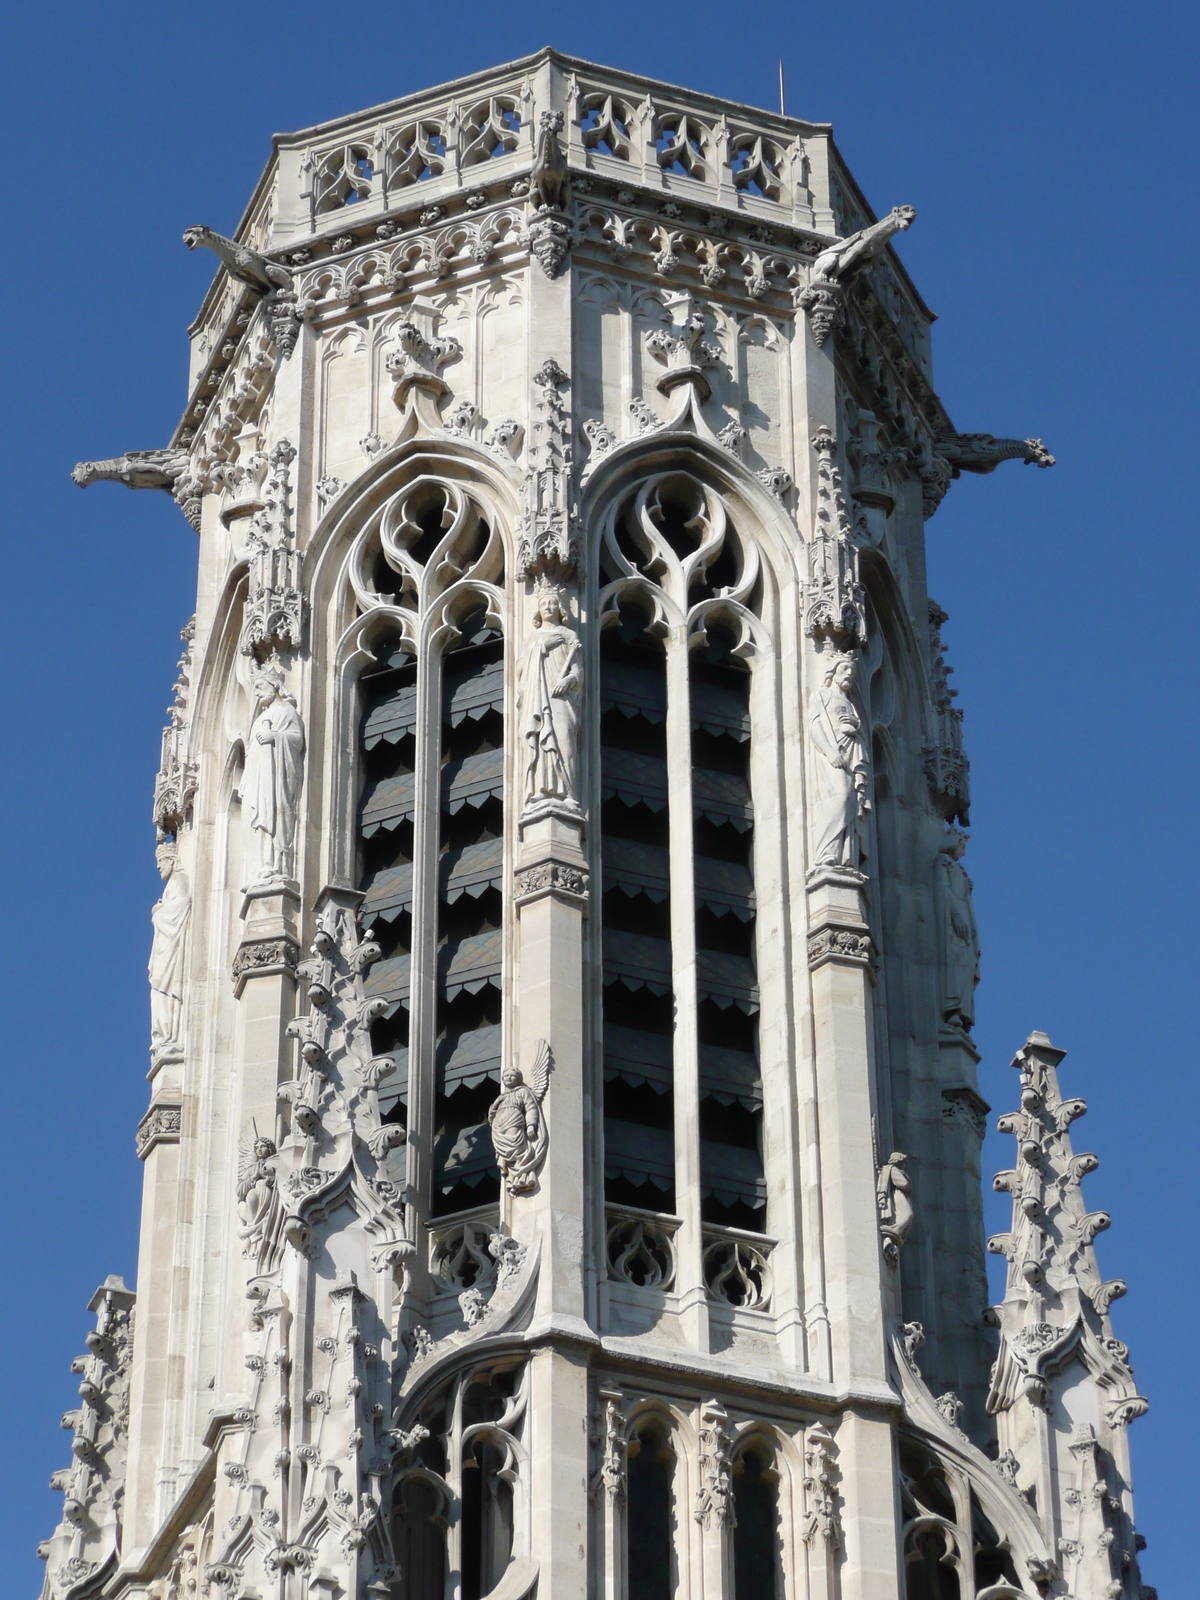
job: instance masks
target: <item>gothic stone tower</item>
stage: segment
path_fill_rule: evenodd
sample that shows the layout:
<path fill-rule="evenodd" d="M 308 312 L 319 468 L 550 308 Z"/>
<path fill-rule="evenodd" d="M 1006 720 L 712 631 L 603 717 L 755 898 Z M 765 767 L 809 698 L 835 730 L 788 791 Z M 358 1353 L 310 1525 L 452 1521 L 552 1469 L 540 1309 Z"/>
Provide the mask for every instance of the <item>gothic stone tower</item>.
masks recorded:
<path fill-rule="evenodd" d="M 153 802 L 165 891 L 154 913 L 151 1103 L 136 1136 L 145 1179 L 137 1296 L 112 1278 L 96 1294 L 60 1527 L 43 1548 L 53 1600 L 868 1600 L 1139 1595 L 1125 1425 L 1144 1408 L 1108 1313 L 1123 1284 L 1100 1281 L 1079 1182 L 1095 1158 L 1072 1153 L 1054 1048 L 1036 1033 L 1019 1055 L 1018 1163 L 995 1181 L 1014 1197 L 1006 1299 L 987 1312 L 979 1153 L 985 1114 L 971 1036 L 978 951 L 964 852 L 969 775 L 924 562 L 923 527 L 956 476 L 1013 458 L 1049 467 L 1042 443 L 956 433 L 931 384 L 930 315 L 887 242 L 915 218 L 903 205 L 876 222 L 827 129 L 596 68 L 550 52 L 276 142 L 235 238 L 189 229 L 221 262 L 191 332 L 191 391 L 170 445 L 75 470 L 170 492 L 199 537 L 199 586 Z"/>

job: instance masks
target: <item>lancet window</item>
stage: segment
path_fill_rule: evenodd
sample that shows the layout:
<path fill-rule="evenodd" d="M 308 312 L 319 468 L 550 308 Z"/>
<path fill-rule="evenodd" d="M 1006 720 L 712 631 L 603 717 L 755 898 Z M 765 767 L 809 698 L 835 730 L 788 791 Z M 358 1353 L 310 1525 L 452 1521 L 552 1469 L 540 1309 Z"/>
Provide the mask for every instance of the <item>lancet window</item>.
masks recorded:
<path fill-rule="evenodd" d="M 463 620 L 459 639 L 444 658 L 441 703 L 437 932 L 436 1088 L 433 1211 L 439 1215 L 498 1200 L 499 1178 L 486 1113 L 499 1085 L 501 1057 L 502 882 L 504 809 L 504 641 L 479 610 Z"/>
<path fill-rule="evenodd" d="M 736 1453 L 731 1465 L 734 1510 L 733 1535 L 734 1600 L 776 1600 L 778 1576 L 782 1568 L 779 1533 L 779 1472 L 775 1466 L 773 1453 L 759 1437 L 752 1439 Z"/>
<path fill-rule="evenodd" d="M 627 1600 L 673 1600 L 676 1586 L 674 1479 L 675 1455 L 669 1431 L 661 1419 L 651 1416 L 635 1431 L 626 1448 L 628 1485 L 627 1504 Z"/>
<path fill-rule="evenodd" d="M 602 529 L 600 620 L 600 742 L 605 1180 L 609 1215 L 609 1276 L 645 1287 L 671 1287 L 670 1235 L 685 1209 L 704 1223 L 704 1275 L 711 1297 L 738 1306 L 762 1308 L 770 1296 L 758 1008 L 754 811 L 751 777 L 753 659 L 764 635 L 755 610 L 761 580 L 757 547 L 734 534 L 719 496 L 696 480 L 676 471 L 656 476 L 618 502 Z M 700 1192 L 679 1193 L 683 1170 Z M 655 1226 L 646 1213 L 666 1214 Z"/>
<path fill-rule="evenodd" d="M 350 564 L 360 608 L 377 616 L 375 662 L 360 678 L 358 849 L 364 920 L 373 925 L 384 956 L 371 970 L 366 987 L 382 1011 L 372 1025 L 372 1048 L 395 1062 L 379 1091 L 383 1119 L 421 1130 L 420 1144 L 433 1158 L 422 1171 L 420 1202 L 428 1215 L 443 1216 L 496 1202 L 500 1184 L 486 1112 L 499 1086 L 501 1050 L 502 899 L 504 818 L 504 640 L 500 631 L 503 549 L 491 510 L 455 483 L 424 477 L 397 494 L 359 537 Z"/>

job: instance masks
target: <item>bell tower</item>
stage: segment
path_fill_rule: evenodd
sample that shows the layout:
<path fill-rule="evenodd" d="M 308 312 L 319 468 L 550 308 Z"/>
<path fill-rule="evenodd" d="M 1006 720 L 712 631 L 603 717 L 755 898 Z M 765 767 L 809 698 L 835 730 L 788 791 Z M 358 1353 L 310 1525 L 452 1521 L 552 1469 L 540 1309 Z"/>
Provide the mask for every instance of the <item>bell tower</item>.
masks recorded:
<path fill-rule="evenodd" d="M 1073 1152 L 1054 1046 L 1034 1033 L 1017 1057 L 1012 1231 L 988 1243 L 1009 1262 L 1004 1302 L 987 1309 L 974 1014 L 979 945 L 966 866 L 969 769 L 942 640 L 949 620 L 925 590 L 924 525 L 960 473 L 1054 461 L 1040 442 L 957 432 L 933 388 L 929 312 L 891 246 L 916 213 L 900 204 L 878 220 L 840 159 L 829 130 L 544 52 L 276 142 L 234 236 L 191 227 L 183 242 L 219 258 L 191 334 L 190 392 L 168 447 L 77 466 L 74 477 L 168 491 L 198 538 L 198 584 L 153 800 L 164 893 L 153 913 L 151 1099 L 135 1140 L 145 1179 L 136 1293 L 110 1277 L 93 1299 L 62 1523 L 43 1547 L 49 1600 L 830 1600 L 1141 1599 L 1125 1428 L 1144 1409 L 1108 1310 L 1124 1285 L 1100 1278 L 1080 1182 L 1096 1158 Z"/>

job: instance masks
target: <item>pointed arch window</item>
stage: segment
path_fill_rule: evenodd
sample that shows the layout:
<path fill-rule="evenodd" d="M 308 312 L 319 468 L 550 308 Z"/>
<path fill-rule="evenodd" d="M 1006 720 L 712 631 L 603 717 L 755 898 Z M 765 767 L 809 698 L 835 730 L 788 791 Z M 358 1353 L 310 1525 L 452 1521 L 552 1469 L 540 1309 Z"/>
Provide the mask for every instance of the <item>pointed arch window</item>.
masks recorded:
<path fill-rule="evenodd" d="M 419 1204 L 429 1217 L 496 1202 L 500 1184 L 485 1111 L 499 1084 L 502 1026 L 505 721 L 504 717 L 503 550 L 494 511 L 475 490 L 448 479 L 424 475 L 393 496 L 360 534 L 351 553 L 350 578 L 360 610 L 372 618 L 376 659 L 360 677 L 358 855 L 364 919 L 373 924 L 384 953 L 367 978 L 368 994 L 382 1005 L 372 1028 L 372 1048 L 394 1062 L 379 1091 L 384 1120 L 421 1128 L 420 1147 L 432 1153 L 420 1171 Z"/>
<path fill-rule="evenodd" d="M 600 745 L 605 1183 L 609 1208 L 678 1213 L 705 1227 L 704 1272 L 710 1296 L 738 1306 L 761 1307 L 769 1295 L 764 1253 L 741 1238 L 765 1235 L 767 1190 L 762 1145 L 763 1109 L 758 1018 L 756 855 L 751 755 L 754 748 L 752 669 L 757 646 L 764 644 L 758 546 L 738 536 L 717 493 L 684 471 L 655 475 L 614 502 L 601 529 Z M 622 1275 L 610 1250 L 610 1277 Z"/>

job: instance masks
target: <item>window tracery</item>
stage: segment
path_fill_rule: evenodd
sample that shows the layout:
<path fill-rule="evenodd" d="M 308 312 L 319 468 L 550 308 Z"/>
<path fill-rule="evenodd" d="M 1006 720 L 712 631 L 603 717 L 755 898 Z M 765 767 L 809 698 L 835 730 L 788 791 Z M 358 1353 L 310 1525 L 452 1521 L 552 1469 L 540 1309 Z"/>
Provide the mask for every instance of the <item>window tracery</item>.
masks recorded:
<path fill-rule="evenodd" d="M 357 538 L 347 565 L 358 608 L 373 620 L 374 659 L 360 678 L 358 841 L 364 919 L 373 924 L 383 957 L 368 979 L 371 995 L 384 1003 L 372 1030 L 372 1047 L 393 1062 L 383 1120 L 409 1127 L 412 1116 L 423 1120 L 432 1163 L 422 1176 L 420 1203 L 439 1216 L 495 1203 L 499 1182 L 486 1113 L 500 1078 L 505 759 L 503 599 L 504 550 L 494 511 L 472 487 L 432 474 L 418 477 L 391 497 Z M 440 1241 L 429 1266 L 450 1287 L 469 1288 L 486 1265 L 465 1239 Z M 410 1061 L 423 1072 L 429 1081 L 411 1082 Z"/>
<path fill-rule="evenodd" d="M 519 147 L 522 124 L 521 114 L 516 100 L 508 97 L 492 97 L 473 108 L 465 123 L 460 137 L 461 165 L 465 167 L 510 153 Z"/>
<path fill-rule="evenodd" d="M 631 130 L 634 115 L 622 101 L 610 94 L 590 94 L 582 99 L 580 107 L 580 126 L 582 139 L 585 149 L 626 161 L 631 159 Z"/>
<path fill-rule="evenodd" d="M 447 169 L 447 141 L 443 124 L 435 120 L 420 120 L 397 131 L 385 146 L 383 165 L 384 192 L 389 193 L 411 184 L 438 176 Z"/>
<path fill-rule="evenodd" d="M 659 166 L 666 172 L 694 178 L 706 183 L 711 178 L 708 154 L 712 146 L 712 132 L 696 119 L 684 113 L 668 113 L 657 118 L 655 124 L 655 149 Z"/>
<path fill-rule="evenodd" d="M 529 1370 L 527 1364 L 509 1360 L 468 1369 L 438 1390 L 404 1426 L 392 1430 L 399 1450 L 393 1484 L 393 1544 L 404 1579 L 405 1600 L 444 1600 L 447 1574 L 452 1575 L 458 1600 L 479 1600 L 494 1590 L 513 1561 L 528 1561 L 530 1536 L 528 1510 L 528 1420 Z"/>
<path fill-rule="evenodd" d="M 751 664 L 765 637 L 758 615 L 762 579 L 757 544 L 733 533 L 720 495 L 684 471 L 656 474 L 617 499 L 600 526 L 600 722 L 605 1177 L 609 1216 L 609 1277 L 641 1287 L 661 1287 L 674 1279 L 673 1230 L 662 1223 L 653 1233 L 644 1214 L 687 1211 L 677 1188 L 678 1139 L 698 1137 L 699 1194 L 688 1197 L 704 1224 L 704 1277 L 710 1297 L 736 1308 L 764 1309 L 771 1293 L 762 1138 L 763 1095 L 759 1059 L 753 799 L 751 785 Z"/>

